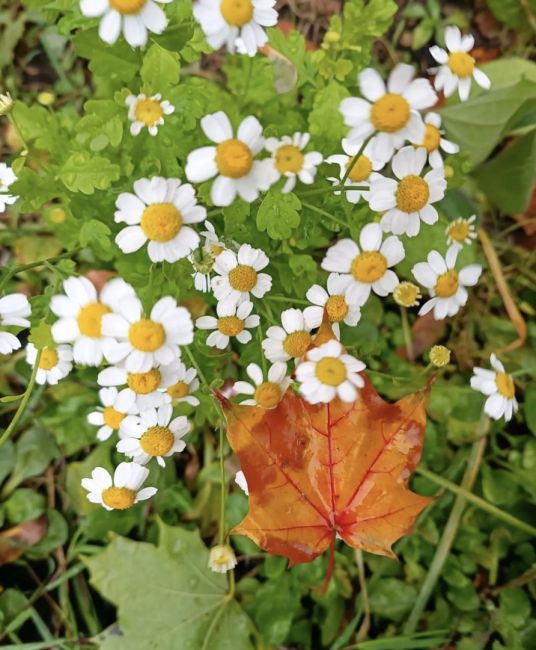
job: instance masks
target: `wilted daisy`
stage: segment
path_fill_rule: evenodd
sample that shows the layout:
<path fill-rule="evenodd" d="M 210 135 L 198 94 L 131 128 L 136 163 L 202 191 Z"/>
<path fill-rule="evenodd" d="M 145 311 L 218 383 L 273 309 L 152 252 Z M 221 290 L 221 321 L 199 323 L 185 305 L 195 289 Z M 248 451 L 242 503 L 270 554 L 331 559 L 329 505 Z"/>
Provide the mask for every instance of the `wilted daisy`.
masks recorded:
<path fill-rule="evenodd" d="M 341 275 L 337 273 L 332 273 L 328 276 L 327 285 L 327 290 L 319 285 L 313 285 L 306 293 L 307 298 L 314 306 L 308 307 L 304 310 L 304 314 L 313 327 L 319 327 L 322 322 L 325 312 L 334 332 L 338 338 L 340 334 L 339 322 L 343 322 L 350 326 L 355 326 L 359 321 L 361 317 L 360 307 L 356 304 L 348 303 L 346 296 L 346 291 L 350 283 L 350 278 L 346 275 Z"/>
<path fill-rule="evenodd" d="M 194 268 L 194 272 L 192 276 L 194 280 L 194 285 L 197 290 L 203 292 L 209 292 L 211 283 L 211 276 L 216 259 L 226 248 L 225 244 L 218 237 L 213 226 L 210 222 L 205 221 L 206 230 L 199 232 L 204 241 L 201 246 L 193 251 L 189 258 Z"/>
<path fill-rule="evenodd" d="M 252 396 L 241 402 L 241 405 L 249 405 L 269 409 L 275 408 L 279 403 L 290 385 L 291 379 L 287 374 L 287 365 L 283 362 L 276 362 L 269 368 L 266 382 L 264 379 L 263 372 L 260 366 L 254 363 L 250 363 L 245 370 L 253 383 L 242 381 L 235 382 L 233 388 L 238 395 L 243 394 Z"/>
<path fill-rule="evenodd" d="M 393 294 L 393 298 L 398 305 L 406 308 L 418 305 L 422 295 L 418 286 L 411 282 L 407 281 L 403 281 L 395 287 Z"/>
<path fill-rule="evenodd" d="M 114 387 L 102 388 L 99 392 L 99 397 L 102 407 L 88 414 L 87 419 L 89 423 L 95 426 L 99 426 L 97 433 L 97 438 L 101 441 L 105 441 L 112 435 L 114 431 L 120 432 L 127 415 L 137 413 L 136 402 L 136 396 L 131 390 L 127 389 L 119 391 Z"/>
<path fill-rule="evenodd" d="M 505 421 L 509 421 L 514 413 L 518 411 L 518 404 L 515 395 L 515 385 L 512 376 L 506 373 L 503 364 L 499 361 L 493 352 L 490 357 L 490 362 L 493 370 L 490 370 L 478 367 L 473 368 L 474 375 L 471 378 L 470 383 L 472 388 L 480 392 L 488 397 L 485 404 L 484 411 L 488 416 L 496 420 L 504 417 Z"/>
<path fill-rule="evenodd" d="M 53 324 L 51 332 L 55 343 L 73 343 L 73 358 L 76 363 L 92 366 L 98 366 L 102 362 L 104 345 L 107 341 L 111 346 L 115 345 L 115 341 L 102 331 L 102 320 L 104 315 L 110 313 L 125 300 L 135 298 L 134 289 L 120 278 L 114 279 L 105 284 L 99 295 L 93 284 L 86 277 L 71 277 L 63 282 L 64 295 L 56 295 L 52 297 L 50 305 L 51 311 L 60 318 Z"/>
<path fill-rule="evenodd" d="M 12 109 L 14 104 L 14 100 L 9 92 L 4 93 L 0 93 L 0 116 L 7 115 Z"/>
<path fill-rule="evenodd" d="M 174 361 L 167 365 L 160 365 L 143 372 L 130 372 L 122 366 L 110 366 L 100 371 L 97 380 L 98 384 L 105 387 L 125 387 L 125 391 L 130 391 L 140 412 L 149 408 L 155 408 L 172 400 L 166 390 L 179 380 L 179 361 Z"/>
<path fill-rule="evenodd" d="M 2 213 L 6 210 L 6 206 L 14 204 L 17 201 L 18 197 L 8 193 L 9 187 L 18 179 L 11 168 L 4 163 L 0 163 L 0 213 Z"/>
<path fill-rule="evenodd" d="M 152 96 L 148 97 L 144 94 L 130 95 L 126 98 L 125 103 L 129 107 L 128 116 L 132 123 L 130 129 L 131 135 L 136 136 L 146 127 L 151 136 L 156 136 L 158 132 L 158 126 L 164 125 L 164 116 L 172 114 L 176 108 L 168 101 L 161 99 L 161 94 L 156 94 Z"/>
<path fill-rule="evenodd" d="M 44 347 L 42 350 L 36 375 L 36 383 L 42 385 L 46 384 L 55 385 L 69 374 L 72 369 L 73 363 L 72 364 L 73 356 L 71 347 L 67 345 L 60 345 L 56 347 Z M 29 365 L 34 366 L 38 354 L 38 350 L 32 343 L 28 343 L 26 347 L 26 360 Z"/>
<path fill-rule="evenodd" d="M 159 465 L 165 467 L 164 457 L 168 457 L 183 450 L 187 444 L 181 439 L 191 430 L 190 424 L 185 416 L 180 416 L 172 420 L 172 407 L 169 403 L 155 409 L 149 409 L 143 412 L 138 416 L 133 415 L 126 417 L 117 447 L 118 451 L 133 459 L 137 463 L 144 465 L 149 462 L 152 458 L 156 458 Z"/>
<path fill-rule="evenodd" d="M 248 343 L 252 338 L 251 332 L 247 331 L 251 328 L 258 327 L 260 320 L 259 315 L 250 315 L 254 305 L 249 301 L 244 301 L 237 305 L 227 304 L 220 302 L 217 305 L 217 318 L 212 316 L 203 316 L 197 319 L 196 325 L 199 329 L 210 330 L 214 330 L 208 337 L 206 342 L 208 346 L 216 347 L 223 350 L 229 343 L 231 337 L 235 337 L 242 344 Z"/>
<path fill-rule="evenodd" d="M 158 490 L 154 487 L 141 488 L 149 473 L 148 469 L 134 462 L 124 462 L 119 464 L 115 470 L 113 478 L 105 468 L 98 467 L 93 470 L 90 478 L 82 478 L 82 487 L 88 491 L 87 498 L 90 502 L 100 504 L 107 510 L 124 510 L 141 501 L 151 498 Z"/>
<path fill-rule="evenodd" d="M 29 327 L 30 325 L 28 318 L 31 314 L 31 309 L 30 304 L 26 296 L 20 293 L 14 293 L 3 296 L 0 300 L 0 326 L 6 326 Z M 9 332 L 0 331 L 0 354 L 6 355 L 21 348 L 21 344 L 18 338 L 13 334 Z"/>
<path fill-rule="evenodd" d="M 208 568 L 217 573 L 225 573 L 235 567 L 237 563 L 236 557 L 232 548 L 228 545 L 216 545 L 210 549 L 208 564 Z"/>
<path fill-rule="evenodd" d="M 389 268 L 399 263 L 404 258 L 405 252 L 401 241 L 395 236 L 388 237 L 382 242 L 383 234 L 379 224 L 375 223 L 370 223 L 363 227 L 360 234 L 359 245 L 350 239 L 339 240 L 336 244 L 329 248 L 321 265 L 323 269 L 344 274 L 348 281 L 346 297 L 351 304 L 362 305 L 368 300 L 371 290 L 380 296 L 385 296 L 392 292 L 399 282 L 397 275 Z"/>
<path fill-rule="evenodd" d="M 346 402 L 353 402 L 357 397 L 357 389 L 364 387 L 364 380 L 358 373 L 365 369 L 365 363 L 346 353 L 339 342 L 335 340 L 330 340 L 322 345 L 307 352 L 306 360 L 298 364 L 296 370 L 296 377 L 300 384 L 299 390 L 306 400 L 312 404 L 329 402 L 337 397 Z"/>
<path fill-rule="evenodd" d="M 194 16 L 201 26 L 210 45 L 216 50 L 225 45 L 230 53 L 237 52 L 254 56 L 259 48 L 266 44 L 268 40 L 267 34 L 263 28 L 273 26 L 277 23 L 278 14 L 274 7 L 276 0 L 198 0 L 193 7 Z"/>
<path fill-rule="evenodd" d="M 384 232 L 391 232 L 397 235 L 405 234 L 411 237 L 415 236 L 419 233 L 421 220 L 428 225 L 434 224 L 438 219 L 438 212 L 432 204 L 442 199 L 446 188 L 446 182 L 443 168 L 432 169 L 422 177 L 421 173 L 426 162 L 427 152 L 424 148 L 416 148 L 409 146 L 399 150 L 392 160 L 392 171 L 398 180 L 382 177 L 374 179 L 371 184 L 369 205 L 372 210 L 384 213 L 381 219 L 380 224 Z"/>
<path fill-rule="evenodd" d="M 369 141 L 348 175 L 344 185 L 358 185 L 368 188 L 372 179 L 379 175 L 375 173 L 384 167 L 385 162 L 373 156 L 373 152 L 372 141 Z M 346 174 L 347 170 L 353 159 L 361 149 L 362 142 L 351 142 L 346 138 L 342 140 L 342 147 L 346 155 L 340 154 L 333 155 L 327 158 L 325 162 L 338 164 L 340 168 L 340 174 L 338 179 L 334 178 L 327 178 L 335 185 L 339 185 Z M 369 192 L 365 190 L 354 189 L 343 192 L 339 191 L 334 192 L 335 196 L 343 193 L 349 203 L 356 204 L 362 196 L 367 202 L 369 197 Z"/>
<path fill-rule="evenodd" d="M 310 140 L 310 134 L 297 132 L 290 136 L 284 136 L 280 139 L 272 137 L 266 139 L 265 148 L 272 154 L 271 159 L 278 176 L 284 176 L 288 179 L 282 189 L 283 193 L 291 192 L 294 188 L 298 179 L 305 184 L 313 184 L 318 165 L 322 163 L 323 157 L 321 153 L 315 151 L 311 152 L 303 152 Z"/>
<path fill-rule="evenodd" d="M 258 197 L 260 192 L 268 189 L 277 179 L 270 160 L 254 160 L 255 155 L 261 151 L 264 145 L 262 134 L 262 126 L 254 116 L 248 116 L 239 125 L 236 137 L 229 119 L 223 110 L 202 118 L 201 127 L 205 135 L 217 146 L 205 146 L 192 151 L 188 156 L 185 172 L 189 181 L 197 183 L 204 182 L 216 176 L 211 189 L 211 200 L 215 206 L 228 206 L 234 201 L 237 195 L 247 202 L 254 202 Z"/>
<path fill-rule="evenodd" d="M 222 303 L 229 306 L 233 306 L 249 298 L 251 294 L 257 298 L 261 298 L 271 289 L 272 283 L 271 275 L 259 272 L 269 264 L 269 258 L 261 249 L 257 249 L 248 244 L 242 244 L 236 254 L 230 250 L 225 250 L 218 255 L 215 261 L 214 270 L 217 275 L 213 277 L 211 285 L 215 297 Z"/>
<path fill-rule="evenodd" d="M 183 403 L 187 403 L 193 406 L 198 406 L 200 402 L 192 393 L 196 392 L 199 388 L 199 382 L 195 368 L 186 368 L 184 363 L 177 361 L 175 364 L 175 375 L 176 381 L 166 388 L 166 394 L 174 404 Z"/>
<path fill-rule="evenodd" d="M 283 361 L 285 362 L 292 358 L 296 359 L 303 356 L 311 344 L 312 340 L 311 332 L 313 325 L 309 317 L 306 317 L 304 312 L 298 309 L 293 308 L 282 311 L 281 318 L 282 326 L 270 326 L 266 332 L 267 338 L 262 341 L 262 345 L 266 358 L 272 362 Z"/>
<path fill-rule="evenodd" d="M 172 0 L 80 0 L 80 8 L 83 15 L 92 18 L 96 17 L 101 18 L 99 26 L 99 37 L 108 44 L 114 44 L 122 32 L 126 41 L 133 47 L 140 47 L 146 45 L 148 32 L 159 34 L 163 32 L 167 25 L 167 19 L 165 13 L 155 2 L 166 4 Z"/>
<path fill-rule="evenodd" d="M 372 153 L 374 158 L 384 161 L 390 160 L 396 150 L 403 146 L 404 142 L 421 142 L 424 137 L 424 125 L 419 111 L 433 106 L 437 102 L 437 97 L 429 81 L 423 78 L 413 79 L 415 72 L 412 66 L 400 63 L 391 72 L 386 86 L 378 72 L 371 68 L 364 69 L 358 76 L 361 93 L 365 98 L 345 98 L 339 106 L 346 125 L 350 127 L 348 138 L 352 141 L 361 142 L 373 134 L 377 134 L 373 139 Z"/>
<path fill-rule="evenodd" d="M 113 364 L 122 362 L 127 371 L 134 373 L 144 373 L 159 365 L 171 364 L 180 354 L 179 346 L 190 344 L 193 340 L 193 326 L 190 314 L 186 308 L 178 306 L 176 300 L 169 296 L 163 297 L 155 303 L 148 318 L 144 315 L 141 301 L 134 295 L 116 303 L 116 313 L 103 315 L 102 330 L 104 335 L 118 339 L 105 342 L 104 351 L 107 360 Z"/>
<path fill-rule="evenodd" d="M 474 223 L 476 219 L 476 215 L 473 215 L 467 219 L 460 217 L 449 223 L 445 232 L 447 236 L 447 244 L 458 244 L 461 248 L 465 244 L 470 245 L 477 236 L 476 230 Z"/>
<path fill-rule="evenodd" d="M 113 217 L 117 223 L 126 223 L 127 227 L 118 233 L 115 240 L 120 249 L 125 253 L 131 253 L 138 250 L 148 241 L 147 253 L 153 262 L 167 261 L 171 263 L 188 256 L 200 243 L 199 234 L 188 225 L 203 221 L 206 217 L 206 209 L 196 203 L 195 189 L 189 184 L 181 184 L 180 179 L 167 179 L 160 177 L 138 179 L 134 184 L 134 193 L 121 193 L 116 202 L 117 209 Z"/>
<path fill-rule="evenodd" d="M 444 138 L 441 128 L 441 116 L 433 111 L 424 116 L 425 132 L 424 139 L 417 142 L 412 142 L 413 146 L 425 148 L 428 154 L 428 162 L 432 168 L 439 168 L 443 167 L 443 160 L 439 149 L 444 151 L 448 154 L 455 154 L 459 152 L 460 147 L 456 144 Z"/>
<path fill-rule="evenodd" d="M 432 298 L 421 307 L 418 315 L 424 315 L 433 309 L 434 319 L 439 320 L 455 315 L 467 302 L 468 293 L 464 287 L 476 285 L 483 269 L 480 264 L 471 264 L 458 271 L 455 268 L 457 258 L 460 248 L 453 244 L 447 251 L 444 259 L 435 249 L 429 253 L 426 262 L 418 263 L 413 266 L 412 272 L 417 281 L 428 289 Z"/>
<path fill-rule="evenodd" d="M 448 26 L 445 30 L 445 40 L 447 51 L 435 45 L 430 48 L 430 54 L 441 66 L 430 70 L 437 73 L 434 82 L 436 90 L 442 91 L 446 97 L 450 97 L 457 89 L 461 101 L 466 101 L 469 96 L 472 77 L 479 86 L 485 89 L 489 89 L 491 84 L 489 77 L 475 66 L 475 60 L 469 53 L 474 45 L 474 39 L 472 35 L 462 36 L 458 26 Z"/>

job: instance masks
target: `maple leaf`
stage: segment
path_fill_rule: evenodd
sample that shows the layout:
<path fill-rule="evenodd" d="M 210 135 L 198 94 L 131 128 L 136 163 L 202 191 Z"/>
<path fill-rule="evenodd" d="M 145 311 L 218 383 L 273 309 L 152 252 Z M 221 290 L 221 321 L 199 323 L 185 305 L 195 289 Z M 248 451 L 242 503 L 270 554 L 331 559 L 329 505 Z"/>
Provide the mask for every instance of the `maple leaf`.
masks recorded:
<path fill-rule="evenodd" d="M 236 405 L 219 395 L 227 420 L 229 441 L 239 460 L 249 488 L 249 514 L 231 533 L 246 535 L 268 552 L 287 557 L 291 565 L 312 560 L 330 547 L 331 553 L 328 577 L 331 572 L 336 537 L 340 537 L 350 546 L 394 558 L 391 545 L 410 530 L 417 516 L 432 499 L 415 494 L 408 489 L 408 481 L 421 456 L 426 417 L 425 410 L 428 388 L 405 397 L 394 404 L 386 403 L 364 375 L 365 384 L 354 403 L 346 403 L 336 399 L 328 404 L 311 405 L 289 389 L 276 409 L 266 410 L 258 407 Z"/>

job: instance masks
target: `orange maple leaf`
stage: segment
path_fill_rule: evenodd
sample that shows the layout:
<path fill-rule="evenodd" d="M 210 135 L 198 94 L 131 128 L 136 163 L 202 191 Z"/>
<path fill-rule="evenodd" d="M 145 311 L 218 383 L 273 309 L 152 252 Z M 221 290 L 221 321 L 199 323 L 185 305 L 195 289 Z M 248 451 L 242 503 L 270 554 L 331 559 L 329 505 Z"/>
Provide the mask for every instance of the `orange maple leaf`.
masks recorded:
<path fill-rule="evenodd" d="M 350 546 L 394 558 L 391 545 L 410 530 L 417 516 L 432 499 L 415 494 L 408 489 L 408 481 L 421 456 L 426 417 L 425 410 L 428 388 L 405 397 L 394 404 L 385 403 L 364 375 L 365 383 L 354 403 L 346 403 L 336 399 L 328 404 L 312 405 L 289 390 L 276 408 L 271 410 L 234 404 L 219 395 L 228 423 L 227 436 L 240 461 L 249 489 L 249 514 L 230 532 L 248 536 L 266 551 L 287 557 L 291 565 L 310 561 L 331 547 L 329 576 L 331 572 L 336 535 Z"/>

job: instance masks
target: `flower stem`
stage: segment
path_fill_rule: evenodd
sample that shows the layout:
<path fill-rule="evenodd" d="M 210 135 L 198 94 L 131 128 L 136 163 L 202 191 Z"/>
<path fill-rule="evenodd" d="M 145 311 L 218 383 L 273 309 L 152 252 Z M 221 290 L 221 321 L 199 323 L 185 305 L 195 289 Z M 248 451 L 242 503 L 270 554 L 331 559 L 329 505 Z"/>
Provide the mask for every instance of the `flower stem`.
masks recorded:
<path fill-rule="evenodd" d="M 341 181 L 341 185 L 344 186 L 352 171 L 354 167 L 358 161 L 364 150 L 367 144 L 368 140 L 369 139 L 365 139 L 357 153 L 355 154 L 350 162 Z M 365 187 L 361 189 L 369 189 Z M 357 188 L 351 188 L 354 189 L 359 189 Z"/>
<path fill-rule="evenodd" d="M 41 260 L 26 264 L 13 266 L 12 268 L 6 269 L 5 274 L 0 283 L 0 293 L 11 278 L 19 273 L 41 266 L 59 261 L 73 256 L 82 249 L 79 247 L 70 251 L 47 259 Z"/>
<path fill-rule="evenodd" d="M 408 318 L 407 309 L 401 306 L 400 309 L 402 325 L 407 356 L 409 361 L 414 361 L 414 353 L 412 341 L 412 336 Z"/>

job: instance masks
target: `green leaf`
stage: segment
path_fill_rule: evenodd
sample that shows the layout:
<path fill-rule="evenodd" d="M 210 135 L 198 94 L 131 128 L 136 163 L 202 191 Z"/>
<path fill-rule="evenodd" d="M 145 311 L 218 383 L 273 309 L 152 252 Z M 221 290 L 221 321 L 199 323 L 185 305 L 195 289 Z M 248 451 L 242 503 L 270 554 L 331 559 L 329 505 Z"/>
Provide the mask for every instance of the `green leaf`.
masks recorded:
<path fill-rule="evenodd" d="M 536 14 L 536 0 L 527 0 L 523 3 L 519 0 L 487 0 L 487 5 L 495 17 L 501 22 L 514 29 L 531 30 L 531 25 L 527 18 L 527 12 L 531 11 L 533 15 Z M 522 7 L 525 4 L 526 8 Z"/>
<path fill-rule="evenodd" d="M 284 194 L 277 188 L 272 188 L 266 195 L 261 204 L 258 211 L 256 220 L 258 229 L 267 232 L 270 238 L 275 239 L 287 239 L 291 234 L 293 229 L 299 225 L 300 221 L 300 215 L 298 211 L 301 207 L 301 203 L 297 196 L 292 193 Z"/>
<path fill-rule="evenodd" d="M 89 67 L 92 72 L 111 80 L 129 82 L 135 77 L 138 71 L 140 57 L 139 50 L 134 49 L 121 39 L 112 46 L 102 43 L 96 28 L 84 31 L 80 30 L 73 37 L 73 44 L 79 56 L 90 60 Z"/>
<path fill-rule="evenodd" d="M 131 650 L 135 648 L 158 647 L 158 650 L 176 650 L 178 639 L 181 648 L 196 650 L 253 650 L 251 622 L 236 601 L 226 599 L 227 581 L 225 576 L 212 573 L 207 567 L 208 550 L 200 539 L 198 532 L 160 524 L 160 538 L 158 547 L 116 536 L 103 552 L 87 560 L 93 586 L 107 599 L 118 607 L 118 624 L 122 634 L 104 633 L 100 639 L 100 650 Z"/>
<path fill-rule="evenodd" d="M 370 608 L 372 613 L 394 621 L 401 621 L 405 614 L 409 612 L 416 597 L 416 591 L 415 587 L 395 578 L 383 578 L 376 582 L 370 592 Z"/>
<path fill-rule="evenodd" d="M 83 223 L 80 232 L 79 241 L 82 246 L 91 246 L 100 258 L 106 259 L 110 259 L 110 253 L 113 249 L 111 229 L 102 222 L 96 219 L 92 219 Z"/>
<path fill-rule="evenodd" d="M 35 519 L 42 515 L 45 510 L 46 502 L 44 495 L 29 488 L 19 488 L 13 492 L 3 505 L 6 515 L 8 521 L 14 525 Z"/>
<path fill-rule="evenodd" d="M 524 403 L 525 416 L 527 425 L 531 432 L 536 435 L 536 383 L 532 383 L 527 386 Z"/>
<path fill-rule="evenodd" d="M 330 81 L 315 97 L 312 110 L 309 115 L 309 130 L 314 139 L 316 147 L 321 151 L 337 151 L 340 147 L 340 141 L 347 133 L 348 129 L 344 124 L 342 116 L 339 110 L 339 106 L 342 100 L 350 95 L 344 86 L 335 81 Z"/>
<path fill-rule="evenodd" d="M 165 31 L 160 35 L 151 34 L 151 40 L 158 44 L 160 46 L 172 52 L 180 52 L 187 44 L 194 32 L 194 21 L 190 20 L 168 25 Z"/>
<path fill-rule="evenodd" d="M 103 190 L 109 188 L 112 182 L 118 180 L 120 174 L 120 170 L 118 166 L 110 162 L 107 158 L 94 156 L 86 152 L 72 153 L 59 170 L 59 177 L 67 188 L 73 192 L 80 192 L 87 195 L 93 194 L 96 189 Z"/>
<path fill-rule="evenodd" d="M 141 78 L 144 84 L 155 90 L 164 90 L 168 86 L 173 85 L 178 83 L 180 74 L 180 66 L 177 55 L 155 43 L 149 49 L 144 57 L 140 72 Z"/>
<path fill-rule="evenodd" d="M 497 156 L 479 168 L 475 174 L 480 189 L 505 213 L 510 215 L 523 213 L 529 203 L 536 175 L 536 130 L 516 140 L 513 145 L 506 148 Z"/>
<path fill-rule="evenodd" d="M 29 337 L 29 341 L 39 350 L 48 347 L 55 347 L 55 343 L 51 333 L 51 326 L 45 322 L 40 322 L 39 324 L 32 328 Z"/>

